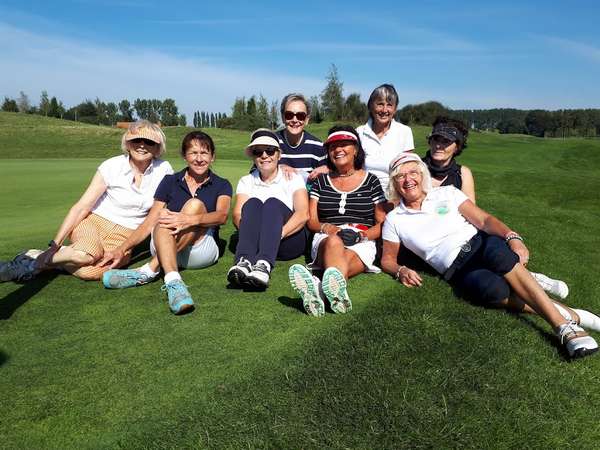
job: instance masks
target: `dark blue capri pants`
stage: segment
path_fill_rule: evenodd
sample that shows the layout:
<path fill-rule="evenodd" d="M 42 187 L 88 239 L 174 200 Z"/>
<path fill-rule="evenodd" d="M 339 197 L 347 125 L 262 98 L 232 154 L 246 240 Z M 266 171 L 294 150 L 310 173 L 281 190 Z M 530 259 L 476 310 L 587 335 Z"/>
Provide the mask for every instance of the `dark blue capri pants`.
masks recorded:
<path fill-rule="evenodd" d="M 304 253 L 308 240 L 308 234 L 305 227 L 292 235 L 288 236 L 282 240 L 281 235 L 283 226 L 289 219 L 293 213 L 283 202 L 275 198 L 270 198 L 263 202 L 256 198 L 250 198 L 243 204 L 239 229 L 239 240 L 236 251 L 236 263 L 242 256 L 254 265 L 259 260 L 266 260 L 273 268 L 276 260 L 288 260 L 296 258 Z"/>
<path fill-rule="evenodd" d="M 512 251 L 504 240 L 496 236 L 492 236 L 480 231 L 470 242 L 467 247 L 471 247 L 470 251 L 462 250 L 449 270 L 454 270 L 449 279 L 445 276 L 449 283 L 458 289 L 466 298 L 479 303 L 497 303 L 509 297 L 510 287 L 504 277 L 506 273 L 510 272 L 519 261 L 518 255 Z"/>

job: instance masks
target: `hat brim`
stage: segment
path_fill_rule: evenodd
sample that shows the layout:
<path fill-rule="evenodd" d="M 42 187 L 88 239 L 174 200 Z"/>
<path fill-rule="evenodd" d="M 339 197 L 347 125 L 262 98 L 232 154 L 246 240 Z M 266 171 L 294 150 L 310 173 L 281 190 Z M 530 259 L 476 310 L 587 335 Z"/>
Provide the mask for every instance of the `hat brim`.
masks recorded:
<path fill-rule="evenodd" d="M 458 140 L 456 136 L 450 133 L 449 133 L 442 131 L 437 131 L 430 134 L 427 139 L 429 140 L 434 137 L 436 136 L 440 136 L 453 142 L 457 142 Z"/>

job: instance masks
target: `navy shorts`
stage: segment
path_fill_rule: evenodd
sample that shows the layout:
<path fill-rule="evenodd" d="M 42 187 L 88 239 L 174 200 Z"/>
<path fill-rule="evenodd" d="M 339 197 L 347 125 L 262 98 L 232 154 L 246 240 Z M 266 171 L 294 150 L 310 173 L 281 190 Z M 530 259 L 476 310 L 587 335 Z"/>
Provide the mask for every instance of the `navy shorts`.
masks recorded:
<path fill-rule="evenodd" d="M 450 268 L 454 270 L 448 281 L 454 286 L 458 288 L 464 296 L 471 300 L 484 303 L 497 303 L 509 297 L 510 286 L 503 276 L 512 270 L 519 261 L 518 255 L 512 251 L 504 240 L 496 236 L 491 236 L 483 232 L 479 231 L 475 237 L 468 243 L 471 248 L 469 252 L 463 250 Z"/>

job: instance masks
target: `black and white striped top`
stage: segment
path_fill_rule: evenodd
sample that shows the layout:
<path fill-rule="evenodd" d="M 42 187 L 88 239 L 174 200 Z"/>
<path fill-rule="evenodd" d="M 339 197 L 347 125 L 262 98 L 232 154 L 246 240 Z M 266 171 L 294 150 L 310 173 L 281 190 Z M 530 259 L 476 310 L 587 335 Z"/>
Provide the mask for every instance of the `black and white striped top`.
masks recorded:
<path fill-rule="evenodd" d="M 354 191 L 344 192 L 340 191 L 334 187 L 328 174 L 320 175 L 313 183 L 310 190 L 310 197 L 318 201 L 317 207 L 319 222 L 330 223 L 334 225 L 353 224 L 361 224 L 370 227 L 375 224 L 375 205 L 386 200 L 378 178 L 367 171 L 362 182 Z"/>

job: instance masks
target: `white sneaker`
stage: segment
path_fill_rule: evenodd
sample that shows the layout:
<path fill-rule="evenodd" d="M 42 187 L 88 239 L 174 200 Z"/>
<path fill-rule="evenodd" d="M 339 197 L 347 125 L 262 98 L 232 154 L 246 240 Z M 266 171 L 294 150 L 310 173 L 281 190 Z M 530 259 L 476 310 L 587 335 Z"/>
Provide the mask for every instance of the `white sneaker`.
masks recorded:
<path fill-rule="evenodd" d="M 561 344 L 564 344 L 570 356 L 574 358 L 583 357 L 596 352 L 598 350 L 598 346 L 595 340 L 585 332 L 585 330 L 578 325 L 573 320 L 560 326 L 557 332 L 557 334 L 560 339 Z"/>
<path fill-rule="evenodd" d="M 323 316 L 325 313 L 325 305 L 320 294 L 320 282 L 317 277 L 312 276 L 306 267 L 300 264 L 295 264 L 290 267 L 288 274 L 291 286 L 302 298 L 304 308 L 307 314 L 317 317 Z"/>
<path fill-rule="evenodd" d="M 561 299 L 565 299 L 569 293 L 569 289 L 566 283 L 560 280 L 556 280 L 549 277 L 543 274 L 531 272 L 531 274 L 540 286 L 547 292 L 560 298 Z"/>
<path fill-rule="evenodd" d="M 242 257 L 235 265 L 230 268 L 227 274 L 227 279 L 229 283 L 235 286 L 241 287 L 245 284 L 248 276 L 252 270 L 252 266 L 250 262 L 246 259 Z"/>
<path fill-rule="evenodd" d="M 270 280 L 270 274 L 271 268 L 270 264 L 266 261 L 262 260 L 258 260 L 253 266 L 251 271 L 247 277 L 247 281 L 253 286 L 257 288 L 267 288 Z"/>

